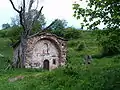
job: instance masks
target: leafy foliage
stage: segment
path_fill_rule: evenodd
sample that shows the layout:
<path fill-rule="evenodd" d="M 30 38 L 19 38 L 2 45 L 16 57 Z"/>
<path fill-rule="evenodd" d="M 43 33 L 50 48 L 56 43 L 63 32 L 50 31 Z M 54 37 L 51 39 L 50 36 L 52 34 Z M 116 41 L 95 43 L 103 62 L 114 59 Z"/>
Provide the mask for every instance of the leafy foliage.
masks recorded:
<path fill-rule="evenodd" d="M 38 11 L 36 9 L 33 9 L 29 13 L 26 13 L 25 17 L 26 16 L 26 20 L 28 17 L 30 21 L 35 23 L 33 27 L 33 31 L 31 31 L 35 33 L 35 32 L 37 32 L 42 29 L 45 26 L 46 23 L 44 14 L 41 13 L 38 19 L 34 22 L 35 15 L 37 15 L 38 14 Z M 31 15 L 29 16 L 29 15 Z M 30 17 L 31 16 L 31 17 Z"/>
<path fill-rule="evenodd" d="M 83 23 L 81 23 L 82 28 L 83 26 L 87 26 L 89 30 L 90 29 L 97 29 L 97 25 L 101 24 L 99 23 L 104 23 L 107 27 L 108 28 L 120 28 L 120 11 L 119 13 L 120 9 L 120 0 L 88 0 L 90 1 L 86 0 L 87 6 L 83 8 L 80 5 L 80 4 L 75 3 L 74 5 L 73 3 L 74 15 L 77 19 L 81 19 L 82 16 L 83 18 Z M 82 3 L 82 0 L 79 2 Z"/>
<path fill-rule="evenodd" d="M 110 55 L 119 54 L 120 52 L 120 33 L 119 29 L 115 30 L 110 30 L 112 29 L 108 30 L 104 30 L 102 31 L 98 30 L 96 34 L 98 35 L 97 38 L 97 40 L 100 46 L 102 46 L 103 49 L 102 52 L 103 55 Z"/>
<path fill-rule="evenodd" d="M 13 27 L 6 32 L 6 37 L 8 37 L 12 42 L 13 45 L 16 41 L 20 40 L 21 34 L 23 30 L 22 27 L 16 26 Z"/>
<path fill-rule="evenodd" d="M 14 26 L 20 26 L 20 20 L 18 15 L 17 15 L 13 17 L 11 17 L 11 25 Z"/>
<path fill-rule="evenodd" d="M 10 41 L 9 45 L 10 43 L 13 44 L 17 41 L 21 39 L 20 38 L 23 28 L 22 30 L 22 27 L 18 26 L 14 26 L 10 28 L 5 30 L 1 30 L 0 33 L 0 37 L 5 38 L 6 38 L 6 37 L 10 39 L 11 43 Z"/>
<path fill-rule="evenodd" d="M 72 48 L 77 46 L 79 42 L 80 41 L 75 40 L 77 41 L 72 40 L 67 43 L 68 47 L 71 47 Z"/>
<path fill-rule="evenodd" d="M 76 39 L 82 37 L 82 31 L 78 30 L 74 28 L 70 27 L 71 28 L 66 28 L 65 33 L 64 31 L 65 35 L 64 33 L 64 38 L 69 39 Z"/>
<path fill-rule="evenodd" d="M 86 48 L 86 46 L 84 42 L 80 42 L 80 44 L 79 42 L 76 48 L 77 51 L 80 51 Z"/>
<path fill-rule="evenodd" d="M 120 38 L 120 22 L 119 24 L 120 20 L 120 7 L 119 9 L 120 5 L 120 0 L 91 0 L 87 1 L 87 6 L 84 8 L 83 8 L 78 4 L 73 4 L 74 14 L 74 15 L 77 19 L 81 19 L 82 16 L 83 20 L 83 24 L 82 22 L 81 25 L 82 27 L 87 26 L 88 29 L 90 29 L 94 30 L 98 28 L 96 27 L 102 23 L 104 23 L 105 26 L 106 24 L 106 30 L 105 28 L 103 32 L 102 30 L 100 34 L 99 32 L 99 38 L 98 36 L 99 44 L 102 46 L 103 50 L 103 55 L 111 55 L 120 53 L 120 42 L 119 44 Z"/>
<path fill-rule="evenodd" d="M 6 32 L 8 31 L 4 30 L 0 30 L 0 37 L 4 37 L 2 38 L 6 37 Z"/>
<path fill-rule="evenodd" d="M 67 22 L 64 20 L 56 19 L 52 22 L 56 21 L 55 22 L 51 27 L 52 30 L 60 30 L 65 29 L 66 25 L 67 27 Z"/>
<path fill-rule="evenodd" d="M 71 39 L 76 39 L 82 37 L 82 31 L 76 29 L 71 27 L 65 29 L 61 30 L 63 29 L 57 30 L 53 30 L 51 31 L 52 33 L 58 35 L 56 36 L 64 37 L 66 39 L 73 40 Z"/>
<path fill-rule="evenodd" d="M 2 29 L 5 29 L 10 28 L 10 24 L 6 23 L 7 24 L 2 24 Z"/>

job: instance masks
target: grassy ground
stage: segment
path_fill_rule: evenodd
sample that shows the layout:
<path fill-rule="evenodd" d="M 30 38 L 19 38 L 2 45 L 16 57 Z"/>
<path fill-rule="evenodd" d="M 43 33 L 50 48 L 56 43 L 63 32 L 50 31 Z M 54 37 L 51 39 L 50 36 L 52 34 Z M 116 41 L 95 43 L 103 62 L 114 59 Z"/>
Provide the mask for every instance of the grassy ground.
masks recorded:
<path fill-rule="evenodd" d="M 4 71 L 4 70 L 7 65 L 7 64 L 12 57 L 12 50 L 9 46 L 9 39 L 5 38 L 0 38 L 0 55 L 1 53 L 0 60 L 0 90 L 119 90 L 120 86 L 120 55 L 109 57 L 97 58 L 93 58 L 93 60 L 91 64 L 89 65 L 84 65 L 83 62 L 83 55 L 87 53 L 88 54 L 95 55 L 99 55 L 100 53 L 101 48 L 97 46 L 97 42 L 95 40 L 95 36 L 88 32 L 83 32 L 83 37 L 76 40 L 72 40 L 68 41 L 67 65 L 63 67 L 61 67 L 55 70 L 51 71 L 50 72 L 41 70 L 33 69 L 15 69 Z M 80 41 L 84 42 L 87 48 L 80 51 L 77 51 L 76 48 L 79 42 L 82 42 Z M 18 78 L 18 79 L 14 81 L 10 81 L 10 79 L 16 79 L 14 78 Z"/>
<path fill-rule="evenodd" d="M 12 57 L 13 52 L 11 51 L 13 51 L 9 44 L 10 42 L 11 41 L 7 38 L 0 38 L 0 70 L 6 67 L 8 62 L 11 62 L 9 61 L 13 58 Z"/>

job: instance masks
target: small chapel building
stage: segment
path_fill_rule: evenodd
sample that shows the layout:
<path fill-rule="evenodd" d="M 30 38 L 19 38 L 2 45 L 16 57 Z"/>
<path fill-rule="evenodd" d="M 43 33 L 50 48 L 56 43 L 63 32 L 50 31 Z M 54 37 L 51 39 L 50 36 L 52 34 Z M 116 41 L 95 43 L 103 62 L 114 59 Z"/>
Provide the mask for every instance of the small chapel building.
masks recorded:
<path fill-rule="evenodd" d="M 53 34 L 45 32 L 43 32 L 32 36 L 28 38 L 27 43 L 26 56 L 26 60 L 24 64 L 25 66 L 25 68 L 41 68 L 49 70 L 51 70 L 63 65 L 65 65 L 66 61 L 66 46 L 67 40 L 64 39 Z"/>

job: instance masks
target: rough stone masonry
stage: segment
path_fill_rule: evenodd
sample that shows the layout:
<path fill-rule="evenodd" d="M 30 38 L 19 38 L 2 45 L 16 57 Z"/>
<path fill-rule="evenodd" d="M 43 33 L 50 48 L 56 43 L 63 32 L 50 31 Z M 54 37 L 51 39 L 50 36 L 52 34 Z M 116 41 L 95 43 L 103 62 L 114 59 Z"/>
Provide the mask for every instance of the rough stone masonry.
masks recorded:
<path fill-rule="evenodd" d="M 44 33 L 37 34 L 28 38 L 27 45 L 26 56 L 26 60 L 24 66 L 25 64 L 25 68 L 42 68 L 50 70 L 57 68 L 58 66 L 65 65 L 66 61 L 66 42 L 68 41 L 55 35 L 50 33 L 42 32 Z"/>

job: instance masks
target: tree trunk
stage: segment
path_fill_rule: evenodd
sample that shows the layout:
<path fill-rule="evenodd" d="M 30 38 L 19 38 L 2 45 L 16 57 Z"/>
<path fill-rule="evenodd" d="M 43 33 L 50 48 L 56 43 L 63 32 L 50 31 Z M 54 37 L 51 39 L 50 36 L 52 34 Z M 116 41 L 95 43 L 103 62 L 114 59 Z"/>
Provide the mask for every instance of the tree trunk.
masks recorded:
<path fill-rule="evenodd" d="M 21 39 L 19 45 L 18 43 L 18 47 L 17 45 L 15 49 L 14 47 L 14 53 L 13 62 L 12 66 L 16 68 L 24 68 L 25 66 L 26 54 L 27 40 L 28 39 L 24 38 L 24 36 L 21 36 Z"/>
<path fill-rule="evenodd" d="M 20 61 L 21 67 L 21 68 L 25 67 L 26 54 L 27 42 L 27 38 L 21 37 L 21 43 L 20 43 L 22 48 L 21 49 L 22 54 L 21 55 L 21 61 L 20 59 L 21 63 Z"/>

